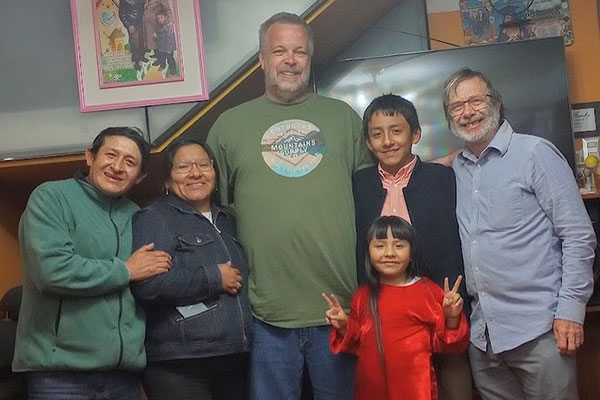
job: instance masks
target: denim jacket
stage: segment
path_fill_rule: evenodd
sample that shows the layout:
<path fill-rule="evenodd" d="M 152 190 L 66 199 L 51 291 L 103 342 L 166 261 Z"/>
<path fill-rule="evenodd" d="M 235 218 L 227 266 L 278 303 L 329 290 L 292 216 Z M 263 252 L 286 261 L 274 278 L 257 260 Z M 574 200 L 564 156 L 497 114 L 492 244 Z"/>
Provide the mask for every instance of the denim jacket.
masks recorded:
<path fill-rule="evenodd" d="M 146 350 L 149 362 L 175 359 L 209 357 L 249 351 L 251 318 L 247 284 L 248 271 L 246 257 L 240 244 L 235 237 L 235 221 L 231 215 L 218 207 L 212 209 L 214 225 L 200 213 L 196 212 L 190 204 L 171 194 L 135 214 L 133 218 L 133 250 L 145 244 L 154 243 L 154 250 L 164 250 L 171 255 L 173 264 L 169 272 L 132 284 L 132 291 L 137 300 L 144 304 L 147 313 Z M 233 296 L 223 292 L 220 272 L 217 264 L 229 262 L 243 274 L 243 286 L 240 292 Z"/>

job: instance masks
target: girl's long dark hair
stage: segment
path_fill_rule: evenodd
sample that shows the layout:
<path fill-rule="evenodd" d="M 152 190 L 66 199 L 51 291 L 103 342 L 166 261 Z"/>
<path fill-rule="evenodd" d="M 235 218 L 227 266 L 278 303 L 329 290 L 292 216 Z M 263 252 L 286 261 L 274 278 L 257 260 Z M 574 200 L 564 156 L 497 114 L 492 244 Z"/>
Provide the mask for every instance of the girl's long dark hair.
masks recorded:
<path fill-rule="evenodd" d="M 369 303 L 374 325 L 376 335 L 378 354 L 383 371 L 387 386 L 387 378 L 384 347 L 383 346 L 381 321 L 379 316 L 378 303 L 381 286 L 379 274 L 372 264 L 369 252 L 369 243 L 373 240 L 387 238 L 388 229 L 390 229 L 393 238 L 407 241 L 410 245 L 410 261 L 406 271 L 407 280 L 416 277 L 427 276 L 424 265 L 419 256 L 416 233 L 413 227 L 405 220 L 396 216 L 382 216 L 373 221 L 369 228 L 367 235 L 365 258 L 366 280 L 369 290 Z"/>

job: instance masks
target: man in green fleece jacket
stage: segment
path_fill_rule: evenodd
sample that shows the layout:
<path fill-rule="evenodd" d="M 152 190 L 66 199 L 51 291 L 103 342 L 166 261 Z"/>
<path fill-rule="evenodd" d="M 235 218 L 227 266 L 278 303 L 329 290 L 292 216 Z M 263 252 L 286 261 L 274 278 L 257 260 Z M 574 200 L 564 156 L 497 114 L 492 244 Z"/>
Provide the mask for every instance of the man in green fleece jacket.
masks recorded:
<path fill-rule="evenodd" d="M 169 271 L 171 263 L 168 253 L 153 250 L 153 244 L 144 245 L 132 253 L 131 216 L 139 208 L 124 195 L 144 178 L 149 156 L 149 147 L 136 128 L 118 127 L 103 130 L 85 154 L 89 172 L 66 180 L 44 183 L 33 192 L 20 221 L 19 238 L 23 263 L 23 296 L 17 334 L 13 371 L 26 372 L 29 399 L 80 399 L 113 398 L 139 400 L 140 392 L 137 372 L 144 368 L 146 362 L 144 349 L 145 323 L 143 311 L 136 305 L 129 288 L 129 281 L 141 280 Z"/>

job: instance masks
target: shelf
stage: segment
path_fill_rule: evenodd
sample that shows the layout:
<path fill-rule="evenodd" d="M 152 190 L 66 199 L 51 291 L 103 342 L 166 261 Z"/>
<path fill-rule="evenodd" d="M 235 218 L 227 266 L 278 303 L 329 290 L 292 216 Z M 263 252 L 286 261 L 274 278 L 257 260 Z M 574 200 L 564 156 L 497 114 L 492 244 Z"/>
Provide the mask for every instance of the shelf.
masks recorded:
<path fill-rule="evenodd" d="M 584 200 L 591 199 L 599 199 L 600 197 L 600 193 L 596 193 L 598 192 L 594 193 L 589 193 L 583 194 L 581 195 Z"/>
<path fill-rule="evenodd" d="M 599 312 L 600 310 L 600 305 L 596 304 L 597 305 L 588 305 L 586 308 L 586 313 L 592 313 Z"/>

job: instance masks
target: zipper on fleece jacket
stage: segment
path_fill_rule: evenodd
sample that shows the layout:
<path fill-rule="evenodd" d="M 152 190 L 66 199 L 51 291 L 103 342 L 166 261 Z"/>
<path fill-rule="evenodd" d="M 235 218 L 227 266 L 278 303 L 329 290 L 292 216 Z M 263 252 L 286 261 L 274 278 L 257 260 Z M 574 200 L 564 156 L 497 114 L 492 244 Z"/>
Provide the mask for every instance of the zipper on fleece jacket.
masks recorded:
<path fill-rule="evenodd" d="M 119 345 L 119 357 L 115 369 L 118 369 L 121 363 L 123 358 L 124 348 L 124 344 L 123 337 L 121 329 L 121 324 L 123 309 L 122 290 L 119 294 L 119 304 L 118 323 Z M 116 237 L 117 241 L 117 246 L 115 254 L 115 257 L 118 257 L 119 252 L 120 248 L 120 238 L 118 228 L 116 224 L 112 218 L 112 211 L 114 200 L 115 199 L 111 199 L 109 210 L 109 218 L 115 230 Z"/>
<path fill-rule="evenodd" d="M 58 336 L 58 332 L 60 324 L 61 318 L 62 308 L 63 302 L 63 298 L 61 298 L 59 302 L 59 304 L 55 321 L 55 336 Z"/>

